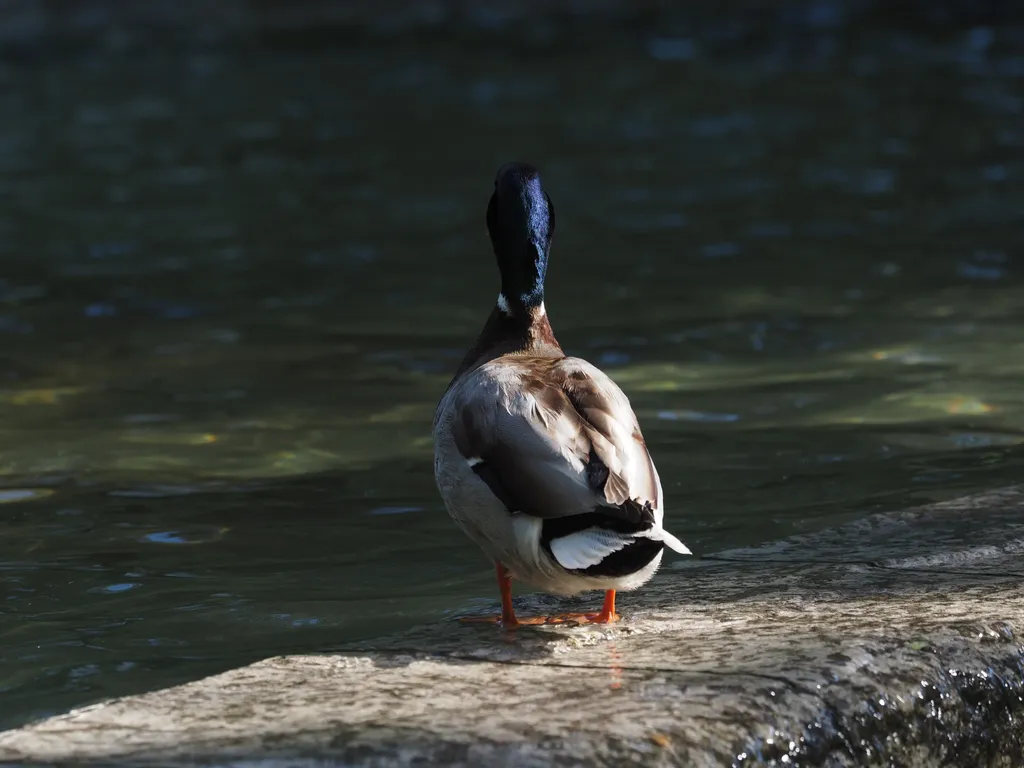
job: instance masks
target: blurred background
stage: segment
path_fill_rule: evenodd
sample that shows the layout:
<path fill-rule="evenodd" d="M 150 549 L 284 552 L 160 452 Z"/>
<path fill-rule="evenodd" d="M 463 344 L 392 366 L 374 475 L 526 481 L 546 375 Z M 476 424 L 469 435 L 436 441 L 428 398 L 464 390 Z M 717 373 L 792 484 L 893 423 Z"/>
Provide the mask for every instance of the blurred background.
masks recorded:
<path fill-rule="evenodd" d="M 1024 16 L 1017 3 L 843 0 L 689 3 L 618 1 L 359 2 L 0 0 L 0 727 L 103 698 L 177 683 L 273 654 L 316 650 L 494 604 L 490 564 L 447 518 L 433 485 L 430 428 L 434 406 L 492 304 L 499 286 L 483 221 L 496 167 L 513 158 L 538 164 L 559 214 L 546 303 L 563 346 L 605 368 L 630 394 L 664 481 L 672 530 L 699 554 L 755 544 L 885 510 L 1008 484 L 1024 471 L 1024 266 Z M 671 562 L 660 578 L 683 577 Z"/>

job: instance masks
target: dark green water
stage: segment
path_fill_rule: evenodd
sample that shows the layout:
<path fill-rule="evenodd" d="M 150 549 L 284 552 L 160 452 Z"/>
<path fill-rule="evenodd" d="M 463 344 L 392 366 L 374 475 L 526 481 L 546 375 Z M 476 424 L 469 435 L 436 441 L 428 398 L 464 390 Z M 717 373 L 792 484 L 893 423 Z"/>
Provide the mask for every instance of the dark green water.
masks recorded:
<path fill-rule="evenodd" d="M 824 25 L 718 52 L 713 40 L 631 30 L 589 41 L 553 34 L 539 41 L 452 40 L 400 34 L 364 44 L 289 43 L 101 46 L 0 63 L 0 725 L 10 725 L 100 698 L 173 684 L 273 654 L 320 649 L 488 605 L 495 597 L 489 565 L 448 519 L 433 487 L 429 433 L 433 407 L 498 292 L 482 216 L 497 165 L 512 158 L 539 164 L 559 214 L 547 309 L 566 349 L 605 367 L 631 395 L 664 481 L 671 527 L 697 554 L 769 540 L 885 510 L 1019 480 L 1024 436 L 1024 228 L 1024 55 L 1005 33 L 985 28 L 929 33 Z"/>

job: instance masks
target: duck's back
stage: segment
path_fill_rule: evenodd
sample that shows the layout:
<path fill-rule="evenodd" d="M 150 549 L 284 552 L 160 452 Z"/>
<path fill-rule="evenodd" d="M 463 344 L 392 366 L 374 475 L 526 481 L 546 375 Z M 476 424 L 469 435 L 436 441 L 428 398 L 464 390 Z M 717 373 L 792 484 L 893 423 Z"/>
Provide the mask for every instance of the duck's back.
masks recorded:
<path fill-rule="evenodd" d="M 637 524 L 651 517 L 660 525 L 662 514 L 660 482 L 627 397 L 607 375 L 591 364 L 579 358 L 506 355 L 481 365 L 455 381 L 439 405 L 435 419 L 435 473 L 443 496 L 456 502 L 468 491 L 476 504 L 485 486 L 497 500 L 505 514 L 518 513 L 548 520 L 589 513 L 597 509 Z"/>

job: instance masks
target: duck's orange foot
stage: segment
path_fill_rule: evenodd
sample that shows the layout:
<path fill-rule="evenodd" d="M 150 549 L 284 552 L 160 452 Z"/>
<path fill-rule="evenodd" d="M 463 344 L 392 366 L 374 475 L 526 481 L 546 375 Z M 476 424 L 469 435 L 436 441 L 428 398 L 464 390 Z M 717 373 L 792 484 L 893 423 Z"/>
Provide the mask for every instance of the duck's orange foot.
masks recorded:
<path fill-rule="evenodd" d="M 618 621 L 622 618 L 615 612 L 607 613 L 603 611 L 598 613 L 579 613 L 563 614 L 547 617 L 541 617 L 542 623 L 555 625 L 560 624 L 598 624 L 613 623 Z"/>
<path fill-rule="evenodd" d="M 483 623 L 500 625 L 505 628 L 513 628 L 524 625 L 540 625 L 569 623 L 569 616 L 548 617 L 544 616 L 528 617 L 521 617 L 517 616 L 505 617 L 499 615 L 489 616 L 460 617 L 459 621 L 463 623 Z M 581 618 L 573 619 L 578 622 L 583 618 L 583 614 L 575 615 Z"/>
<path fill-rule="evenodd" d="M 616 622 L 620 620 L 620 616 L 615 613 L 608 614 L 602 613 L 579 613 L 561 614 L 549 616 L 533 616 L 525 617 L 515 616 L 510 618 L 497 615 L 487 616 L 460 617 L 459 621 L 463 623 L 483 623 L 500 625 L 506 628 L 513 628 L 519 626 L 531 626 L 583 624 L 599 624 Z"/>
<path fill-rule="evenodd" d="M 588 614 L 589 623 L 601 624 L 618 622 L 621 620 L 621 616 L 613 611 L 607 613 L 603 611 L 595 614 Z"/>
<path fill-rule="evenodd" d="M 615 590 L 608 590 L 605 595 L 602 609 L 599 613 L 590 615 L 590 623 L 612 623 L 620 621 L 621 617 L 615 610 L 615 600 L 616 594 Z"/>
<path fill-rule="evenodd" d="M 515 613 L 512 602 L 511 577 L 508 571 L 500 561 L 495 561 L 496 572 L 502 603 L 502 613 L 496 616 L 460 617 L 461 623 L 482 623 L 497 624 L 506 629 L 512 629 L 518 626 L 527 625 L 603 624 L 618 622 L 621 617 L 615 612 L 615 590 L 607 590 L 601 611 L 597 613 L 579 613 L 532 617 L 518 617 Z"/>

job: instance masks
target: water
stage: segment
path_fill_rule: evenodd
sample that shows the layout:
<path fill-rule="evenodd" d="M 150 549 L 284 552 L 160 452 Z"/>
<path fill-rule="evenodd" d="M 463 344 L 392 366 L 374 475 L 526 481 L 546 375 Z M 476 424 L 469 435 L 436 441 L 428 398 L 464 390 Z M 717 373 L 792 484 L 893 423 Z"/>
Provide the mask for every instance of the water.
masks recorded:
<path fill-rule="evenodd" d="M 433 488 L 429 431 L 433 407 L 498 291 L 482 218 L 496 167 L 511 158 L 539 164 L 559 214 L 547 306 L 564 347 L 608 369 L 630 394 L 665 483 L 671 528 L 699 554 L 826 527 L 872 512 L 989 488 L 1020 478 L 1024 433 L 1024 299 L 1019 212 L 1024 204 L 1022 45 L 1014 31 L 966 27 L 927 32 L 829 17 L 748 28 L 742 18 L 677 33 L 671 25 L 548 26 L 532 36 L 499 26 L 463 36 L 393 31 L 363 44 L 316 35 L 141 45 L 124 38 L 0 62 L 0 581 L 0 725 L 8 726 L 105 697 L 166 686 L 274 654 L 321 649 L 487 605 L 495 598 L 488 562 L 450 523 Z"/>

